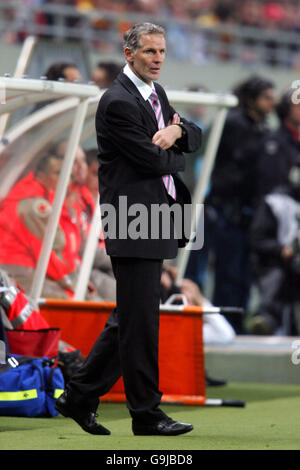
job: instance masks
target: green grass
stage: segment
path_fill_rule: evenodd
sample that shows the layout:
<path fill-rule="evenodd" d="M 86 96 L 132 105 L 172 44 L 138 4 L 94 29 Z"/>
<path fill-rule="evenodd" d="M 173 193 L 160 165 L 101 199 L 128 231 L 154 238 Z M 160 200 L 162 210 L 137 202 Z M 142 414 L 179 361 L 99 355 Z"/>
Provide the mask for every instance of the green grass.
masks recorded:
<path fill-rule="evenodd" d="M 0 417 L 0 450 L 7 450 L 148 450 L 269 450 L 300 450 L 299 432 L 300 418 L 300 386 L 293 385 L 243 384 L 231 383 L 227 386 L 218 388 L 214 387 L 209 388 L 207 394 L 211 398 L 222 398 L 246 400 L 246 408 L 218 407 L 203 407 L 163 405 L 164 411 L 175 419 L 190 422 L 194 425 L 194 431 L 185 435 L 176 437 L 134 436 L 131 431 L 131 421 L 125 404 L 114 404 L 104 403 L 99 409 L 99 420 L 113 432 L 110 436 L 93 436 L 86 433 L 72 420 L 60 416 L 53 418 L 26 418 Z"/>

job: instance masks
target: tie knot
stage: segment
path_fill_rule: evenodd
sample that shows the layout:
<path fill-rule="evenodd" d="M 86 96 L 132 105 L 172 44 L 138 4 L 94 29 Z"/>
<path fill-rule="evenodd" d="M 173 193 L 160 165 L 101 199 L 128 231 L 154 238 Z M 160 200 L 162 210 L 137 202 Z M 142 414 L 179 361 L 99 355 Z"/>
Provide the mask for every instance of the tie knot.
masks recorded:
<path fill-rule="evenodd" d="M 150 96 L 151 97 L 149 97 L 153 104 L 156 104 L 158 101 L 158 97 L 156 92 L 154 91 L 153 91 Z"/>

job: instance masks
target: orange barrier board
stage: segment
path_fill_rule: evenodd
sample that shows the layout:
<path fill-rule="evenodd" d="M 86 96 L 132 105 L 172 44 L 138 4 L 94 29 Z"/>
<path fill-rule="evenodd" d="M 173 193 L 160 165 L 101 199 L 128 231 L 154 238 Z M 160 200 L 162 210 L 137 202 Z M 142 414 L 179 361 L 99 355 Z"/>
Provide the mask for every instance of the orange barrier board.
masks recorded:
<path fill-rule="evenodd" d="M 202 307 L 179 307 L 173 309 L 170 307 L 168 311 L 160 311 L 159 363 L 160 373 L 160 389 L 163 393 L 162 401 L 165 402 L 195 405 L 204 405 L 206 399 L 205 386 L 204 355 L 202 331 Z M 74 347 L 79 349 L 84 356 L 88 354 L 93 344 L 101 332 L 110 313 L 115 306 L 114 302 L 97 302 L 47 299 L 40 304 L 40 312 L 51 327 L 57 327 L 61 329 L 61 338 Z M 122 402 L 126 401 L 122 377 L 114 386 L 108 394 L 101 398 L 102 401 Z"/>

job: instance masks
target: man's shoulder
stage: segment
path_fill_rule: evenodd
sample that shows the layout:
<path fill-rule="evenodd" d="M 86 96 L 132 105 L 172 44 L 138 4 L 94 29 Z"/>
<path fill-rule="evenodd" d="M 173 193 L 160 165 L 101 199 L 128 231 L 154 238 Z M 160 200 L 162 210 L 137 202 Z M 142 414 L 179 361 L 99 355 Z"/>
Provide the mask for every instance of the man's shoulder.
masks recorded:
<path fill-rule="evenodd" d="M 100 99 L 99 103 L 99 107 L 103 109 L 113 104 L 122 103 L 130 104 L 134 105 L 136 104 L 136 100 L 133 94 L 131 93 L 124 87 L 116 81 L 113 86 L 106 90 Z"/>

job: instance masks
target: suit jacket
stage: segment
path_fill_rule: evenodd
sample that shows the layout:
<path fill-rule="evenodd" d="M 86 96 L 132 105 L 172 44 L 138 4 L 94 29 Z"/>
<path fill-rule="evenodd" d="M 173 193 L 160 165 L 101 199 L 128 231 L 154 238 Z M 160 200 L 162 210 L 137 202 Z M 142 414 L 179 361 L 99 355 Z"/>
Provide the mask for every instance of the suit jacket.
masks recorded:
<path fill-rule="evenodd" d="M 153 220 L 150 216 L 153 205 L 170 204 L 175 202 L 169 197 L 162 179 L 163 175 L 172 174 L 176 185 L 176 201 L 182 208 L 192 201 L 188 190 L 176 172 L 184 170 L 185 162 L 183 152 L 193 152 L 201 146 L 201 129 L 194 124 L 182 119 L 186 134 L 170 149 L 164 150 L 152 143 L 152 137 L 158 130 L 157 120 L 149 102 L 144 100 L 137 88 L 125 74 L 121 72 L 110 89 L 101 97 L 96 114 L 96 128 L 99 153 L 99 177 L 100 205 L 107 253 L 111 256 L 152 258 L 159 259 L 170 259 L 176 256 L 178 247 L 186 244 L 188 237 L 183 235 L 180 239 L 176 238 L 174 231 L 174 218 L 171 214 L 168 220 L 163 216 L 158 228 L 153 226 Z M 169 103 L 165 92 L 159 84 L 154 85 L 159 98 L 165 123 L 167 124 L 175 112 Z M 139 238 L 133 239 L 124 234 L 124 223 L 128 231 L 133 224 L 138 225 L 138 219 L 144 226 L 138 228 L 143 232 Z M 139 212 L 134 214 L 135 204 L 142 204 L 147 210 L 148 218 L 139 219 Z M 108 218 L 107 203 L 113 206 L 116 216 L 115 221 Z M 171 233 L 166 237 L 162 223 L 169 224 Z M 151 226 L 154 230 L 156 236 L 151 236 Z M 109 219 L 111 234 L 107 233 Z M 131 216 L 125 211 L 130 208 Z M 146 231 L 149 236 L 145 236 Z"/>

